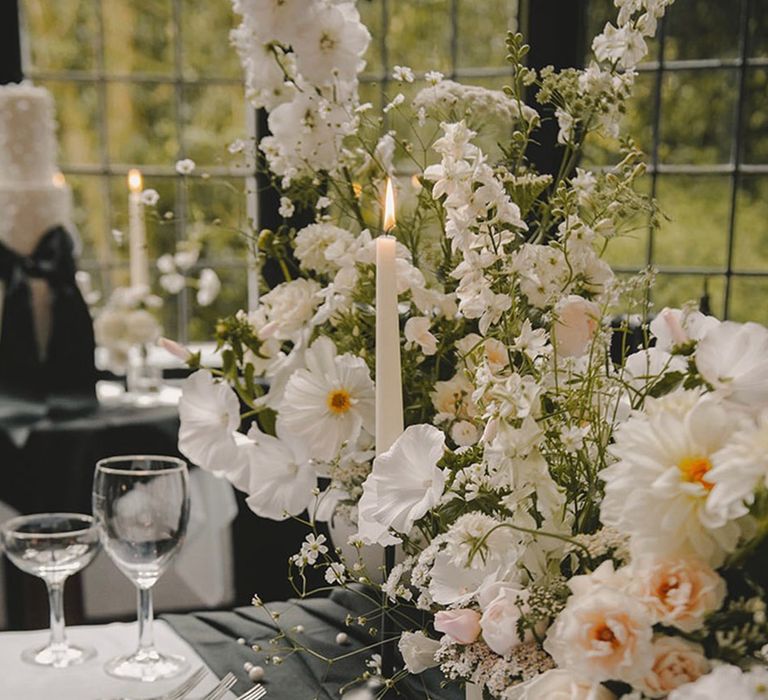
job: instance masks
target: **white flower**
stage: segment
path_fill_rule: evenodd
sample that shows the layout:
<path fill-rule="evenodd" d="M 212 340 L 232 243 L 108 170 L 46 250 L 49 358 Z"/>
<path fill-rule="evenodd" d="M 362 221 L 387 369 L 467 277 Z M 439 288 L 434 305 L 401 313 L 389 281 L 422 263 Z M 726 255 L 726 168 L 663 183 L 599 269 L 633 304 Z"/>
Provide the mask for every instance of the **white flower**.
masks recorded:
<path fill-rule="evenodd" d="M 374 434 L 374 388 L 367 365 L 362 359 L 348 354 L 337 356 L 335 344 L 325 336 L 316 340 L 305 355 L 306 369 L 298 369 L 288 381 L 277 422 L 288 432 L 302 438 L 310 445 L 316 458 L 325 461 L 333 460 L 338 454 L 343 444 L 356 441 L 362 429 Z"/>
<path fill-rule="evenodd" d="M 437 340 L 433 334 L 429 331 L 430 325 L 430 320 L 425 317 L 412 317 L 407 320 L 404 330 L 404 333 L 407 343 L 418 345 L 426 356 L 434 355 L 437 350 Z"/>
<path fill-rule="evenodd" d="M 325 536 L 321 534 L 317 536 L 310 532 L 306 537 L 301 547 L 301 554 L 305 555 L 306 560 L 308 564 L 315 564 L 319 556 L 328 552 L 328 547 L 324 545 L 327 540 Z"/>
<path fill-rule="evenodd" d="M 483 639 L 493 651 L 501 656 L 507 656 L 513 648 L 521 643 L 517 626 L 523 615 L 523 606 L 527 596 L 527 591 L 511 586 L 504 586 L 494 600 L 484 609 L 480 622 Z"/>
<path fill-rule="evenodd" d="M 173 257 L 174 264 L 180 269 L 184 271 L 191 269 L 195 265 L 198 260 L 200 252 L 200 246 L 195 244 L 188 244 L 176 252 Z"/>
<path fill-rule="evenodd" d="M 571 178 L 571 184 L 580 204 L 584 205 L 593 194 L 597 181 L 595 176 L 592 172 L 576 167 L 576 175 Z"/>
<path fill-rule="evenodd" d="M 451 429 L 451 438 L 456 445 L 460 447 L 467 447 L 476 444 L 480 438 L 480 434 L 477 427 L 469 421 L 463 420 L 455 423 Z"/>
<path fill-rule="evenodd" d="M 179 294 L 186 286 L 186 279 L 181 273 L 172 273 L 170 274 L 164 274 L 160 276 L 159 281 L 160 284 L 163 289 L 170 294 Z"/>
<path fill-rule="evenodd" d="M 227 149 L 230 154 L 236 154 L 244 151 L 246 147 L 246 143 L 241 139 L 237 138 L 228 145 Z"/>
<path fill-rule="evenodd" d="M 235 434 L 240 424 L 240 406 L 237 394 L 224 382 L 217 382 L 208 371 L 198 370 L 184 380 L 179 407 L 180 424 L 178 442 L 179 450 L 194 464 L 215 474 L 226 477 L 242 490 L 246 490 L 248 486 L 247 473 L 247 459 L 242 450 L 238 449 Z"/>
<path fill-rule="evenodd" d="M 621 680 L 629 682 L 644 677 L 652 666 L 652 621 L 644 605 L 627 595 L 612 588 L 598 586 L 591 589 L 590 595 L 572 596 L 548 632 L 544 647 L 560 667 L 565 668 L 586 681 L 595 683 L 610 680 Z"/>
<path fill-rule="evenodd" d="M 254 423 L 247 436 L 254 443 L 247 453 L 250 463 L 250 478 L 248 488 L 247 504 L 258 516 L 278 520 L 283 520 L 290 516 L 298 515 L 308 508 L 314 498 L 313 492 L 317 485 L 317 474 L 309 451 L 304 442 L 292 435 L 287 440 L 278 423 L 278 437 L 263 434 Z M 307 562 L 311 557 L 309 550 L 307 550 Z"/>
<path fill-rule="evenodd" d="M 510 700 L 616 700 L 616 696 L 606 687 L 597 683 L 585 683 L 575 674 L 563 669 L 551 669 L 516 687 L 514 692 L 509 696 Z"/>
<path fill-rule="evenodd" d="M 656 348 L 660 350 L 671 351 L 675 346 L 682 345 L 692 340 L 700 340 L 711 329 L 720 325 L 720 321 L 714 317 L 705 315 L 695 310 L 684 310 L 663 308 L 650 324 L 651 333 L 656 339 Z"/>
<path fill-rule="evenodd" d="M 297 68 L 304 78 L 314 85 L 323 85 L 335 79 L 346 81 L 354 80 L 364 65 L 363 57 L 371 38 L 367 28 L 360 22 L 353 4 L 349 3 L 345 6 L 324 6 L 317 3 L 308 9 L 296 10 L 303 19 L 296 28 L 296 35 L 291 43 L 296 55 Z"/>
<path fill-rule="evenodd" d="M 354 244 L 354 235 L 348 231 L 328 223 L 316 223 L 305 227 L 298 231 L 294 242 L 295 254 L 301 265 L 305 269 L 321 273 L 332 273 L 339 269 L 338 263 L 326 255 L 332 247 L 331 254 L 337 249 L 347 249 Z"/>
<path fill-rule="evenodd" d="M 696 366 L 703 377 L 719 392 L 734 401 L 757 410 L 768 406 L 768 329 L 755 323 L 742 324 L 726 321 L 710 329 L 699 342 L 695 354 Z"/>
<path fill-rule="evenodd" d="M 414 75 L 413 71 L 410 67 L 404 66 L 395 65 L 393 69 L 393 79 L 398 81 L 410 83 L 414 82 Z"/>
<path fill-rule="evenodd" d="M 617 428 L 611 452 L 619 460 L 600 474 L 606 483 L 605 496 L 601 506 L 601 520 L 630 536 L 633 548 L 638 552 L 662 554 L 695 553 L 710 564 L 719 564 L 725 553 L 734 549 L 740 535 L 739 524 L 715 516 L 705 508 L 713 484 L 709 480 L 709 472 L 717 463 L 716 454 L 729 440 L 740 424 L 739 414 L 708 396 L 702 396 L 695 392 L 678 390 L 658 399 L 647 398 L 644 413 L 636 413 Z"/>
<path fill-rule="evenodd" d="M 732 439 L 715 456 L 716 465 L 708 474 L 708 479 L 713 486 L 706 505 L 707 510 L 720 518 L 731 520 L 746 515 L 754 501 L 756 492 L 759 488 L 768 486 L 768 411 L 763 411 L 758 418 L 756 426 L 750 425 L 743 430 L 734 434 Z"/>
<path fill-rule="evenodd" d="M 295 207 L 291 199 L 287 197 L 283 196 L 280 199 L 280 205 L 278 211 L 279 215 L 286 219 L 292 217 L 295 211 Z"/>
<path fill-rule="evenodd" d="M 558 143 L 563 144 L 567 144 L 574 141 L 575 133 L 575 128 L 577 120 L 570 114 L 561 108 L 559 106 L 554 113 L 558 121 L 559 129 L 557 139 Z"/>
<path fill-rule="evenodd" d="M 440 647 L 440 642 L 429 638 L 421 631 L 413 632 L 403 631 L 398 642 L 398 647 L 402 655 L 407 670 L 412 674 L 418 674 L 428 669 L 438 665 L 435 656 Z"/>
<path fill-rule="evenodd" d="M 174 256 L 170 254 L 164 254 L 159 257 L 156 262 L 156 265 L 159 272 L 166 275 L 171 274 L 176 272 L 176 266 Z"/>
<path fill-rule="evenodd" d="M 602 33 L 593 39 L 592 48 L 598 61 L 618 62 L 621 67 L 627 69 L 634 68 L 647 53 L 647 47 L 641 33 L 629 26 L 615 27 L 607 22 Z"/>
<path fill-rule="evenodd" d="M 385 114 L 404 103 L 405 101 L 405 97 L 402 93 L 398 93 L 390 102 L 383 107 L 383 111 Z"/>
<path fill-rule="evenodd" d="M 346 579 L 346 570 L 343 564 L 336 562 L 332 562 L 326 569 L 324 575 L 325 580 L 331 585 L 343 584 Z"/>
<path fill-rule="evenodd" d="M 434 86 L 441 82 L 445 75 L 438 71 L 429 71 L 425 74 L 425 78 L 427 82 Z"/>
<path fill-rule="evenodd" d="M 158 202 L 160 197 L 158 192 L 155 189 L 150 188 L 143 190 L 140 196 L 141 202 L 146 206 L 155 206 Z"/>
<path fill-rule="evenodd" d="M 445 436 L 441 431 L 431 425 L 415 425 L 407 428 L 390 449 L 378 456 L 374 461 L 371 473 L 363 484 L 363 495 L 359 504 L 360 517 L 389 527 L 399 533 L 408 534 L 416 521 L 437 504 L 444 491 L 445 475 L 437 465 L 445 450 Z M 375 501 L 371 496 L 375 489 Z"/>
<path fill-rule="evenodd" d="M 200 273 L 196 298 L 198 303 L 202 306 L 209 306 L 217 297 L 221 289 L 221 282 L 218 276 L 213 269 L 208 268 L 204 268 Z"/>
<path fill-rule="evenodd" d="M 184 175 L 188 175 L 192 173 L 195 169 L 196 165 L 194 161 L 188 158 L 176 161 L 175 168 L 178 174 Z"/>
<path fill-rule="evenodd" d="M 676 689 L 668 696 L 668 700 L 719 700 L 723 698 L 732 698 L 742 700 L 760 700 L 766 696 L 766 687 L 768 687 L 768 672 L 764 669 L 758 667 L 746 673 L 736 666 L 723 664 L 717 666 L 709 673 L 703 676 L 693 683 L 686 684 Z"/>
<path fill-rule="evenodd" d="M 125 320 L 126 328 L 126 339 L 128 343 L 132 345 L 139 344 L 143 345 L 154 342 L 159 338 L 161 331 L 160 325 L 156 319 L 149 311 L 142 309 L 136 309 L 128 313 Z"/>
<path fill-rule="evenodd" d="M 440 552 L 435 558 L 434 564 L 430 572 L 428 591 L 434 602 L 443 605 L 460 605 L 465 603 L 475 596 L 488 577 L 496 578 L 495 570 L 489 573 L 486 569 L 477 569 L 453 563 L 451 556 L 444 552 Z"/>
<path fill-rule="evenodd" d="M 261 303 L 268 311 L 269 322 L 260 328 L 259 337 L 263 340 L 271 337 L 288 340 L 293 338 L 310 320 L 320 300 L 317 295 L 320 285 L 313 280 L 300 278 L 279 285 L 261 297 Z"/>

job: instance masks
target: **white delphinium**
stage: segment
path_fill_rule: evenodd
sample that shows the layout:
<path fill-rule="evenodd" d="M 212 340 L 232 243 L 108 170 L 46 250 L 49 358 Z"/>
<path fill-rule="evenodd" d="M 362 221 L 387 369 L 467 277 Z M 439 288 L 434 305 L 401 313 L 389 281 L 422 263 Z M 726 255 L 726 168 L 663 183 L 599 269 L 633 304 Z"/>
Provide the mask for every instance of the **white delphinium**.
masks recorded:
<path fill-rule="evenodd" d="M 407 345 L 418 346 L 423 354 L 427 356 L 434 355 L 437 350 L 437 340 L 434 335 L 430 332 L 430 319 L 423 317 L 410 317 L 405 325 L 404 334 Z"/>
<path fill-rule="evenodd" d="M 305 354 L 306 369 L 300 369 L 293 373 L 287 383 L 277 423 L 286 430 L 302 438 L 311 445 L 315 455 L 319 460 L 328 461 L 337 457 L 343 444 L 356 442 L 362 429 L 373 435 L 374 405 L 374 388 L 367 365 L 361 358 L 346 354 L 338 357 L 334 343 L 325 336 L 316 340 Z"/>

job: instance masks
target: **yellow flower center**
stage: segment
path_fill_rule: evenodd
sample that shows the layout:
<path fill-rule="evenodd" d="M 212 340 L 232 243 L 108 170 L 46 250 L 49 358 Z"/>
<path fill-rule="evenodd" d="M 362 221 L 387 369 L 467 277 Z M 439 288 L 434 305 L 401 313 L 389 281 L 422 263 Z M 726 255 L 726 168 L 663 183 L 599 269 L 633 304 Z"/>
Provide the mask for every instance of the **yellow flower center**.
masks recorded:
<path fill-rule="evenodd" d="M 328 394 L 327 401 L 327 405 L 331 412 L 337 415 L 344 415 L 352 406 L 350 393 L 344 389 L 334 389 Z"/>
<path fill-rule="evenodd" d="M 696 456 L 694 457 L 687 457 L 681 460 L 678 465 L 685 481 L 692 483 L 699 483 L 709 492 L 715 485 L 705 479 L 705 475 L 712 467 L 710 460 L 705 457 Z"/>

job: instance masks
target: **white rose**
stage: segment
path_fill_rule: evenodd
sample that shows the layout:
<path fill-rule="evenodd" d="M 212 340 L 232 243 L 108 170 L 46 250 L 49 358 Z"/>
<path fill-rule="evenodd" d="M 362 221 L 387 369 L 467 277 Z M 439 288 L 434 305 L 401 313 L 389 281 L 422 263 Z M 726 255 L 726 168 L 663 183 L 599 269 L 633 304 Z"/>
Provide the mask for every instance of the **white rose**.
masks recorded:
<path fill-rule="evenodd" d="M 439 665 L 434 656 L 440 647 L 440 642 L 429 638 L 423 632 L 419 631 L 414 633 L 406 631 L 402 633 L 398 645 L 407 669 L 412 674 L 418 674 L 427 669 Z"/>
<path fill-rule="evenodd" d="M 262 327 L 259 334 L 262 341 L 273 336 L 279 339 L 289 339 L 306 324 L 310 321 L 320 300 L 317 294 L 321 286 L 313 280 L 298 279 L 279 285 L 262 297 L 262 304 L 268 308 L 269 322 Z"/>
<path fill-rule="evenodd" d="M 508 586 L 501 588 L 499 595 L 486 607 L 480 620 L 483 639 L 493 651 L 502 656 L 508 655 L 512 649 L 520 644 L 521 640 L 518 634 L 517 626 L 522 616 L 521 606 L 527 597 L 527 591 Z"/>
<path fill-rule="evenodd" d="M 556 308 L 557 319 L 554 325 L 553 334 L 558 354 L 565 357 L 578 357 L 583 355 L 587 352 L 597 330 L 600 318 L 600 309 L 595 303 L 576 295 L 569 295 L 558 304 Z"/>

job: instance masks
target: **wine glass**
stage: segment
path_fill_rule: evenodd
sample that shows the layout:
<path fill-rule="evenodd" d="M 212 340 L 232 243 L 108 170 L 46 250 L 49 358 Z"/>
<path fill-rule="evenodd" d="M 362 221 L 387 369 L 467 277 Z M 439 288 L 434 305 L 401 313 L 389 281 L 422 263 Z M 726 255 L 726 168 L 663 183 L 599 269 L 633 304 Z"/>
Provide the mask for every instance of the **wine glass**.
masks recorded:
<path fill-rule="evenodd" d="M 153 615 L 151 589 L 163 573 L 183 541 L 189 516 L 188 473 L 186 463 L 173 457 L 155 456 L 122 456 L 100 460 L 96 466 L 93 489 L 93 513 L 99 525 L 102 545 L 115 564 L 138 588 L 139 646 L 134 653 L 111 660 L 104 666 L 107 673 L 116 677 L 150 682 L 178 676 L 189 666 L 184 658 L 160 653 L 155 649 L 152 628 Z"/>
<path fill-rule="evenodd" d="M 2 525 L 2 540 L 7 556 L 20 570 L 43 579 L 48 589 L 50 616 L 50 639 L 46 645 L 22 651 L 22 660 L 33 664 L 63 668 L 81 663 L 95 656 L 96 652 L 93 648 L 75 646 L 68 643 L 66 636 L 63 602 L 63 590 L 66 579 L 84 568 L 95 558 L 99 545 L 99 533 L 94 518 L 87 515 L 64 513 L 49 513 L 15 517 Z"/>

